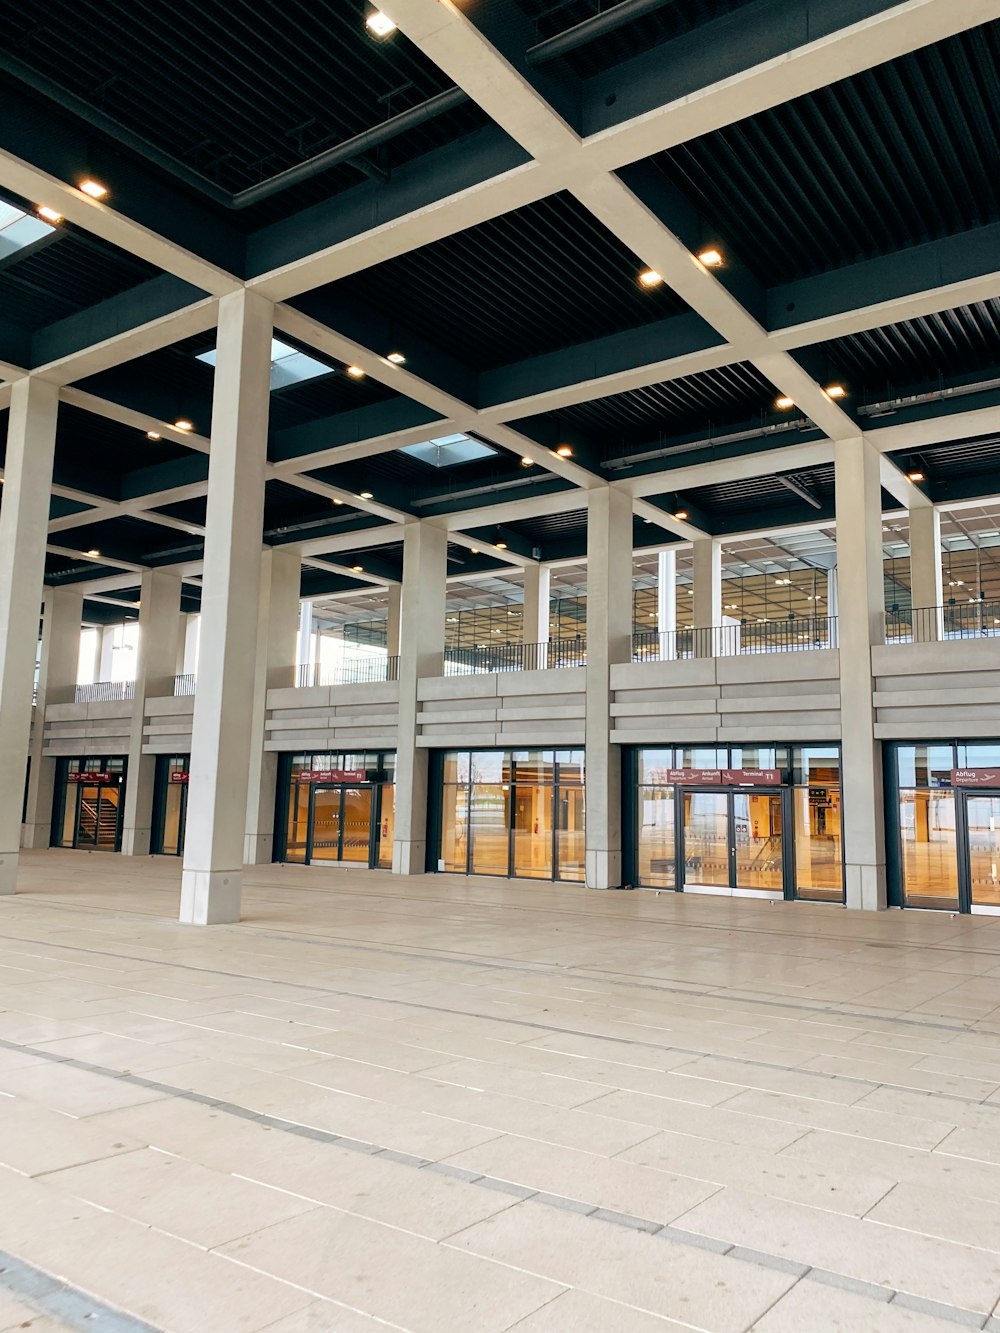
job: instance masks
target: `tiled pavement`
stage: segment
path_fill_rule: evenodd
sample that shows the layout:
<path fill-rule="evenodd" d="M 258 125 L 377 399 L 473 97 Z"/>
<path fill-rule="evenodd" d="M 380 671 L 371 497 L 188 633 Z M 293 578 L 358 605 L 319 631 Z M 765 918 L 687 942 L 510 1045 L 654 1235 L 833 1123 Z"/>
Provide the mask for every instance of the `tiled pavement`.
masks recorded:
<path fill-rule="evenodd" d="M 722 1333 L 927 1333 L 1000 1324 L 1000 920 L 924 914 L 853 915 L 827 906 L 588 891 L 570 886 L 268 866 L 249 872 L 242 925 L 199 930 L 175 924 L 179 864 L 65 852 L 24 854 L 21 894 L 0 901 L 0 1328 L 309 1333 L 402 1329 L 420 1333 L 647 1333 L 679 1327 Z"/>

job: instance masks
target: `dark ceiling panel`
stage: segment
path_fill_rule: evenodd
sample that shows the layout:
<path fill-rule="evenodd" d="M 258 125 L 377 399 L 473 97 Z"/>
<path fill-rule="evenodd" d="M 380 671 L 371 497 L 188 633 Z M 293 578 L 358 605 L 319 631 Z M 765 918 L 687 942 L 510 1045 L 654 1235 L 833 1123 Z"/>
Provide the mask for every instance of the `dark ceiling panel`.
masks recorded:
<path fill-rule="evenodd" d="M 740 513 L 758 511 L 768 512 L 786 506 L 802 507 L 803 499 L 783 484 L 777 475 L 764 475 L 684 490 L 684 499 L 700 509 L 711 514 Z M 830 464 L 804 471 L 785 474 L 789 480 L 809 491 L 817 501 L 832 505 L 834 493 L 834 465 Z"/>
<path fill-rule="evenodd" d="M 561 193 L 341 280 L 332 290 L 373 305 L 476 370 L 486 369 L 650 323 L 687 309 L 666 285 L 652 290 L 640 288 L 636 276 L 646 266 L 570 195 Z"/>
<path fill-rule="evenodd" d="M 715 232 L 769 287 L 953 234 L 1000 218 L 1000 79 L 1000 19 L 869 70 L 657 155 L 653 160 L 705 213 L 705 239 Z"/>
<path fill-rule="evenodd" d="M 35 330 L 125 291 L 157 275 L 159 270 L 89 234 L 73 230 L 64 223 L 56 239 L 39 248 L 30 248 L 21 256 L 15 253 L 0 270 L 0 309 L 4 317 L 26 329 Z"/>

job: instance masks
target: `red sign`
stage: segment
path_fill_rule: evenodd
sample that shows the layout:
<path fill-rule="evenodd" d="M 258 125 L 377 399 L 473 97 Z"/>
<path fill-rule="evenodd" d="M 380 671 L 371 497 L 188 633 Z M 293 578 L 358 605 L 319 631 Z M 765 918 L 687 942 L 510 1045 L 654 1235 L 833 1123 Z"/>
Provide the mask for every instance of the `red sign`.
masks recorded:
<path fill-rule="evenodd" d="M 172 784 L 187 784 L 189 780 L 189 773 L 185 771 L 178 771 L 174 770 L 169 773 L 169 782 Z"/>
<path fill-rule="evenodd" d="M 953 787 L 983 787 L 1000 788 L 1000 768 L 966 768 L 951 770 L 951 783 Z"/>
<path fill-rule="evenodd" d="M 366 772 L 361 770 L 334 770 L 300 770 L 297 777 L 299 783 L 364 783 L 367 778 Z"/>
<path fill-rule="evenodd" d="M 666 779 L 668 783 L 691 786 L 718 786 L 737 785 L 760 786 L 779 786 L 782 780 L 781 769 L 711 769 L 675 768 L 667 770 Z"/>
<path fill-rule="evenodd" d="M 89 785 L 97 785 L 108 784 L 117 780 L 117 776 L 107 772 L 68 772 L 66 776 L 69 783 L 77 783 Z"/>

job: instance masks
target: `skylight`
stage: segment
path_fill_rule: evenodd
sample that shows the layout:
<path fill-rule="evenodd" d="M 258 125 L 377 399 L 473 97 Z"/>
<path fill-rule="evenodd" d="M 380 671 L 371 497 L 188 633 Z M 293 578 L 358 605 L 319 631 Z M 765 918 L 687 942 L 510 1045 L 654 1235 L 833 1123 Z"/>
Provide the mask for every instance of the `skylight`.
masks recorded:
<path fill-rule="evenodd" d="M 20 209 L 0 199 L 0 259 L 34 243 L 53 232 L 54 228 L 39 218 L 25 213 Z"/>
<path fill-rule="evenodd" d="M 454 466 L 496 454 L 497 450 L 466 435 L 460 433 L 437 438 L 421 443 L 403 447 L 400 451 L 434 467 L 440 468 Z"/>
<path fill-rule="evenodd" d="M 272 337 L 271 344 L 271 363 L 270 386 L 272 391 L 280 389 L 324 375 L 333 373 L 331 367 L 296 349 Z M 213 348 L 198 355 L 197 359 L 214 367 L 216 363 L 217 349 Z"/>

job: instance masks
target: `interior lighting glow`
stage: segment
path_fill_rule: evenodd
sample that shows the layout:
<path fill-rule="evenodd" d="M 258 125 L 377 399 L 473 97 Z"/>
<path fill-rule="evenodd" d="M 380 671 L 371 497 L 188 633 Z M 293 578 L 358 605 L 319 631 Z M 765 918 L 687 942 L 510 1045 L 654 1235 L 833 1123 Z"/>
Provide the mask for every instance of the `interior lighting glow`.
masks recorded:
<path fill-rule="evenodd" d="M 372 10 L 366 18 L 366 26 L 372 34 L 380 38 L 384 38 L 396 30 L 397 26 L 390 17 L 379 10 Z"/>
<path fill-rule="evenodd" d="M 500 550 L 508 550 L 508 545 L 505 541 L 501 540 L 495 543 L 495 549 Z"/>
<path fill-rule="evenodd" d="M 785 396 L 779 396 L 775 401 L 775 407 L 781 410 L 786 410 L 792 408 L 794 405 L 794 401 L 791 397 Z"/>
<path fill-rule="evenodd" d="M 387 354 L 387 360 L 392 363 L 398 365 L 405 364 L 406 359 L 405 355 L 398 351 L 393 351 Z"/>
<path fill-rule="evenodd" d="M 353 378 L 358 379 L 365 378 L 366 372 L 362 367 L 355 365 L 351 365 L 346 368 L 347 375 Z"/>
<path fill-rule="evenodd" d="M 96 199 L 103 199 L 108 193 L 107 187 L 92 179 L 87 179 L 80 183 L 79 189 L 90 197 Z"/>
<path fill-rule="evenodd" d="M 689 516 L 689 511 L 682 507 L 674 511 L 674 517 L 679 520 L 686 520 Z"/>
<path fill-rule="evenodd" d="M 39 216 L 46 221 L 54 224 L 62 221 L 62 215 L 56 210 L 46 205 L 38 206 L 37 212 Z"/>
<path fill-rule="evenodd" d="M 194 429 L 194 423 L 187 419 L 182 418 L 175 421 L 174 425 L 175 429 L 186 431 L 190 431 Z"/>
<path fill-rule="evenodd" d="M 907 475 L 908 479 L 914 482 L 919 482 L 925 480 L 925 474 L 922 470 L 916 469 L 908 472 Z"/>
<path fill-rule="evenodd" d="M 333 504 L 338 506 L 343 505 L 344 501 L 340 498 L 334 497 L 333 500 Z"/>
<path fill-rule="evenodd" d="M 527 468 L 534 466 L 534 460 L 527 456 L 522 456 L 520 461 L 522 466 Z"/>
<path fill-rule="evenodd" d="M 373 499 L 373 493 L 367 490 L 366 490 L 359 493 L 359 498 L 363 500 L 369 500 Z"/>
<path fill-rule="evenodd" d="M 96 558 L 100 556 L 100 552 L 97 548 L 88 550 L 85 554 L 89 557 Z"/>
<path fill-rule="evenodd" d="M 647 288 L 654 288 L 662 284 L 664 280 L 662 276 L 656 271 L 652 269 L 646 269 L 638 274 L 638 280 L 641 285 Z"/>
<path fill-rule="evenodd" d="M 837 399 L 844 397 L 847 394 L 845 389 L 842 385 L 834 384 L 827 387 L 825 391 L 830 398 Z"/>
<path fill-rule="evenodd" d="M 564 444 L 557 447 L 555 451 L 556 455 L 563 458 L 567 458 L 572 457 L 573 451 L 571 446 Z"/>
<path fill-rule="evenodd" d="M 364 567 L 359 564 L 352 566 L 353 572 L 359 572 L 357 573 L 363 572 Z"/>
<path fill-rule="evenodd" d="M 697 256 L 701 263 L 707 267 L 717 267 L 722 265 L 723 259 L 721 252 L 713 247 L 700 252 Z"/>
<path fill-rule="evenodd" d="M 160 433 L 156 431 L 147 431 L 147 438 L 151 440 L 159 440 L 161 437 Z"/>

